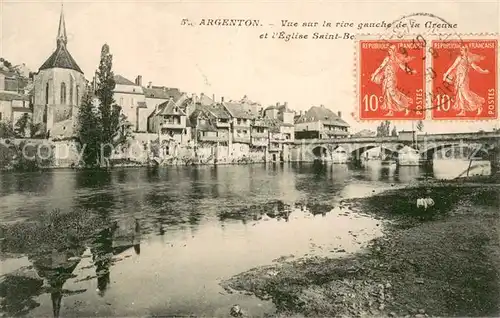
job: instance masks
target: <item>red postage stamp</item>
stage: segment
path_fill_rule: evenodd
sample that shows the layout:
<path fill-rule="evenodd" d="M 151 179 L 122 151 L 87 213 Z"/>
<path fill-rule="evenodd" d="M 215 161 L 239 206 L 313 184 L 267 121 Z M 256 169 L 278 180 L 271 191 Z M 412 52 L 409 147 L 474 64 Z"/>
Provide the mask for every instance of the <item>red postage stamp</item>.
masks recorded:
<path fill-rule="evenodd" d="M 425 47 L 414 41 L 406 40 L 360 40 L 359 45 L 358 70 L 359 74 L 358 81 L 359 88 L 358 94 L 359 120 L 404 120 L 425 119 Z"/>
<path fill-rule="evenodd" d="M 498 43 L 496 39 L 486 40 L 478 39 L 474 40 L 432 41 L 432 68 L 433 72 L 432 91 L 432 119 L 494 119 L 498 117 L 497 76 L 497 53 Z"/>

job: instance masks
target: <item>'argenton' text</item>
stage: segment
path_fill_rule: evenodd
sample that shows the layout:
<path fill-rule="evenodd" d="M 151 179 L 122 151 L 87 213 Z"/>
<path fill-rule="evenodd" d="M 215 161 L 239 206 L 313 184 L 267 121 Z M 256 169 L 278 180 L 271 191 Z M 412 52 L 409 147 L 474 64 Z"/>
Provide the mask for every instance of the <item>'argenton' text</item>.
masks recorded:
<path fill-rule="evenodd" d="M 247 27 L 256 27 L 261 26 L 260 20 L 250 19 L 201 19 L 199 26 L 226 26 Z"/>

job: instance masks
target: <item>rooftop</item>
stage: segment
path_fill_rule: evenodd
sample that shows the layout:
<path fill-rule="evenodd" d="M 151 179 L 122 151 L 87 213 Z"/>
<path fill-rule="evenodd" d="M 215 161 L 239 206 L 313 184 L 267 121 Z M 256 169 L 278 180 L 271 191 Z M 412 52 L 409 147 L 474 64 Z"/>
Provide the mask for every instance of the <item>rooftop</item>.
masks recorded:
<path fill-rule="evenodd" d="M 56 40 L 57 44 L 57 48 L 47 60 L 40 66 L 39 70 L 58 68 L 71 69 L 83 74 L 83 72 L 77 64 L 67 49 L 67 40 L 65 24 L 64 15 L 61 9 L 58 33 Z"/>
<path fill-rule="evenodd" d="M 122 85 L 129 85 L 138 86 L 135 83 L 122 76 L 118 74 L 114 75 L 115 84 Z"/>
<path fill-rule="evenodd" d="M 244 105 L 240 103 L 234 102 L 222 102 L 223 105 L 227 110 L 233 118 L 250 119 L 253 117 L 250 109 Z"/>
<path fill-rule="evenodd" d="M 175 98 L 173 99 L 178 99 L 182 94 L 178 88 L 174 88 L 160 87 L 154 86 L 152 87 L 143 87 L 143 88 L 146 98 L 148 98 L 169 99 L 171 97 Z"/>
<path fill-rule="evenodd" d="M 349 127 L 349 124 L 332 111 L 324 106 L 313 106 L 302 115 L 295 119 L 295 123 L 305 123 L 312 122 L 321 121 L 326 124 L 329 124 L 344 127 Z"/>

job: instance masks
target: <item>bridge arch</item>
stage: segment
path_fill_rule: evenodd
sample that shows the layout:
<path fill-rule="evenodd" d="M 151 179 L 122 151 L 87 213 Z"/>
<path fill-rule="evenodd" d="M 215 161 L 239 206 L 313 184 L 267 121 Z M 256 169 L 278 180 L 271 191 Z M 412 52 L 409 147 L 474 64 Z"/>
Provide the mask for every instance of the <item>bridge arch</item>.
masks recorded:
<path fill-rule="evenodd" d="M 488 151 L 482 147 L 479 147 L 479 145 L 474 145 L 459 143 L 444 143 L 439 145 L 435 145 L 421 151 L 420 155 L 422 159 L 427 160 L 432 160 L 437 152 L 446 149 L 449 151 L 455 151 L 455 149 L 461 149 L 462 152 L 465 147 L 473 151 L 472 155 L 475 157 L 488 157 Z M 466 159 L 468 156 L 463 155 L 461 159 Z M 452 158 L 456 154 L 451 153 Z"/>
<path fill-rule="evenodd" d="M 321 145 L 317 145 L 312 149 L 312 153 L 314 157 L 315 160 L 321 160 L 324 158 L 328 158 L 331 156 L 331 152 L 328 148 L 327 146 Z"/>
<path fill-rule="evenodd" d="M 356 146 L 351 148 L 348 152 L 350 153 L 350 157 L 354 160 L 360 160 L 363 153 L 364 153 L 369 150 L 376 148 L 381 148 L 381 151 L 388 154 L 397 155 L 398 151 L 404 147 L 405 146 L 401 144 L 397 144 L 393 146 L 389 147 L 388 147 L 384 145 L 374 143 L 372 144 L 368 144 Z"/>

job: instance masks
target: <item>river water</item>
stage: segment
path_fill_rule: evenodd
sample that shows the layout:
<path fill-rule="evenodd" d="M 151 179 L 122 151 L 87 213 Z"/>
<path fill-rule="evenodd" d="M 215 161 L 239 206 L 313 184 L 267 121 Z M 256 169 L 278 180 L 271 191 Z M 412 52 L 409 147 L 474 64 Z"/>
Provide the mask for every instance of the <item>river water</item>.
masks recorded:
<path fill-rule="evenodd" d="M 3 226 L 0 265 L 1 279 L 0 283 L 1 311 L 4 315 L 53 316 L 151 316 L 164 315 L 228 316 L 230 307 L 237 303 L 253 316 L 261 316 L 274 310 L 271 302 L 258 300 L 252 296 L 230 293 L 219 286 L 220 281 L 256 266 L 269 264 L 281 257 L 295 258 L 310 255 L 342 256 L 358 251 L 371 239 L 382 234 L 380 220 L 351 211 L 341 203 L 343 199 L 367 196 L 388 189 L 400 187 L 436 176 L 458 175 L 462 168 L 451 164 L 437 165 L 433 168 L 383 166 L 379 163 L 371 163 L 361 167 L 326 164 L 292 164 L 147 168 L 123 168 L 107 172 L 63 170 L 56 170 L 40 173 L 0 173 L 0 214 Z M 90 229 L 88 238 L 72 234 L 81 226 L 94 217 L 100 220 L 99 226 Z M 53 224 L 49 211 L 69 216 Z M 54 244 L 56 235 L 70 239 L 66 245 Z"/>

